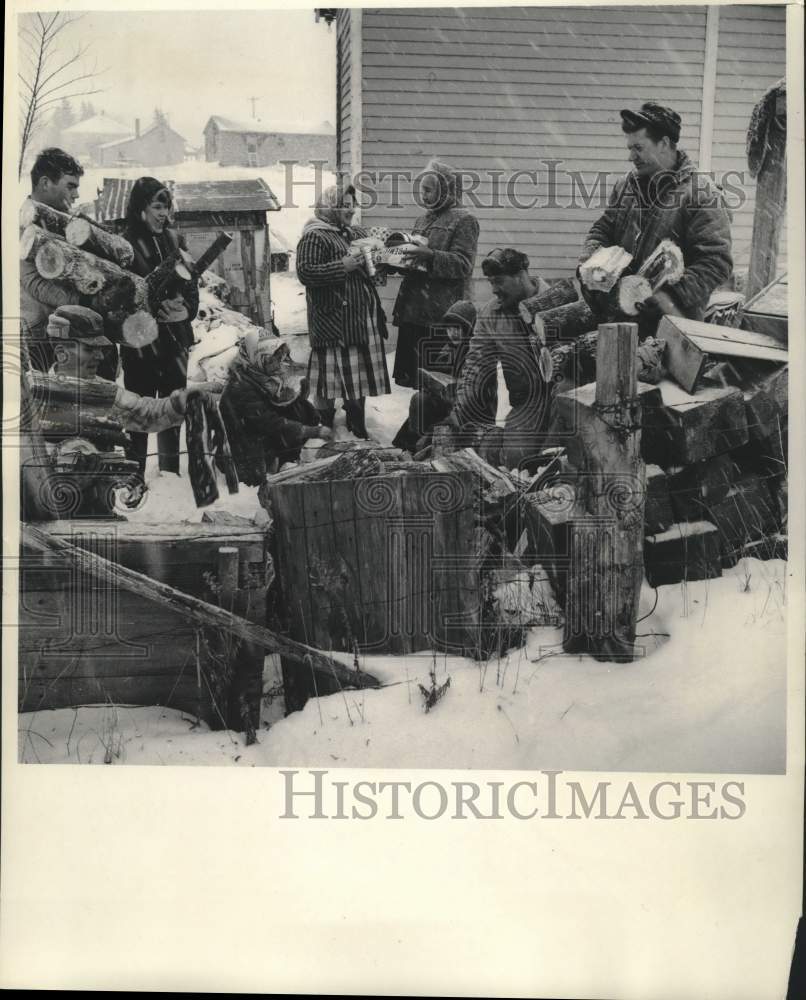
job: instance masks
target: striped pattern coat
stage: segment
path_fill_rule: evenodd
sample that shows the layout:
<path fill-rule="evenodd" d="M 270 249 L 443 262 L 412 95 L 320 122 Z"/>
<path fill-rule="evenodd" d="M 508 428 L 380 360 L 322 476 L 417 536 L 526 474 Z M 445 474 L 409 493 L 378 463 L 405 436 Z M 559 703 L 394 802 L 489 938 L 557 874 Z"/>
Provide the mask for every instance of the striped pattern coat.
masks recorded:
<path fill-rule="evenodd" d="M 362 267 L 348 274 L 341 260 L 349 251 L 350 240 L 367 236 L 365 231 L 357 227 L 346 230 L 347 235 L 324 222 L 315 221 L 307 225 L 297 247 L 297 276 L 306 289 L 309 335 L 312 348 L 359 345 L 367 344 L 369 340 L 368 317 L 372 318 L 377 330 L 380 326 L 377 295 Z"/>

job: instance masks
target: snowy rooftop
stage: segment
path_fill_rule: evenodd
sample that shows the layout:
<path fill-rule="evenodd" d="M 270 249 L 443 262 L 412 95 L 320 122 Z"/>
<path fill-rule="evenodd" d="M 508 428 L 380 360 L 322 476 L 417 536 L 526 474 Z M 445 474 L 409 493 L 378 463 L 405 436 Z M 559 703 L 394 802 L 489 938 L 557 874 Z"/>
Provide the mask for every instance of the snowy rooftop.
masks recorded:
<path fill-rule="evenodd" d="M 260 118 L 245 121 L 233 119 L 218 115 L 213 115 L 209 119 L 204 131 L 206 131 L 210 124 L 215 124 L 220 131 L 241 133 L 260 134 L 294 134 L 335 135 L 335 130 L 330 122 L 311 123 L 299 120 L 287 121 L 265 121 Z"/>
<path fill-rule="evenodd" d="M 175 196 L 177 212 L 234 211 L 278 211 L 280 207 L 278 200 L 266 182 L 260 176 L 246 179 L 205 180 L 175 183 L 171 181 L 164 181 Z M 122 219 L 135 178 L 104 178 L 97 204 L 97 218 L 102 221 Z"/>
<path fill-rule="evenodd" d="M 119 135 L 126 138 L 131 132 L 130 127 L 123 125 L 114 119 L 102 114 L 98 114 L 64 129 L 64 134 L 69 135 L 92 133 L 102 135 Z"/>

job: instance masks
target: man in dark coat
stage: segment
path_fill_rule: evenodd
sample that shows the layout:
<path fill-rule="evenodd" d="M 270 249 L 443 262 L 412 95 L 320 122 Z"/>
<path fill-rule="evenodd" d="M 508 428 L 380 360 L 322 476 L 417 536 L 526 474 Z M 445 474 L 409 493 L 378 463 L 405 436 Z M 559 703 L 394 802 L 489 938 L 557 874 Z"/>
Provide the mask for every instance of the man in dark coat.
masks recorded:
<path fill-rule="evenodd" d="M 469 349 L 477 315 L 476 307 L 469 300 L 460 300 L 452 305 L 444 315 L 440 324 L 433 329 L 433 344 L 436 357 L 426 365 L 428 371 L 447 375 L 459 380 Z M 415 454 L 424 449 L 431 443 L 431 432 L 435 424 L 445 419 L 451 412 L 452 404 L 445 399 L 422 388 L 411 397 L 408 417 L 391 443 L 395 446 Z M 495 421 L 497 406 L 497 384 L 493 379 L 481 388 L 481 404 L 491 424 Z"/>
<path fill-rule="evenodd" d="M 543 293 L 550 287 L 542 278 L 529 276 L 529 257 L 514 248 L 496 248 L 482 261 L 482 269 L 495 296 L 481 308 L 457 388 L 456 403 L 448 421 L 460 436 L 475 427 L 486 431 L 476 449 L 491 465 L 515 468 L 539 451 L 543 443 L 541 436 L 547 429 L 551 392 L 551 373 L 541 366 L 541 346 L 520 315 L 518 305 L 523 299 Z M 502 368 L 511 406 L 503 428 L 494 426 L 485 403 L 485 394 L 496 381 L 498 361 Z"/>
<path fill-rule="evenodd" d="M 604 213 L 593 225 L 586 239 L 580 261 L 585 262 L 598 248 L 617 245 L 634 255 L 628 273 L 635 273 L 664 239 L 671 239 L 682 250 L 685 270 L 678 283 L 663 286 L 643 307 L 641 324 L 648 334 L 663 314 L 680 315 L 695 319 L 702 319 L 711 293 L 728 279 L 732 272 L 730 216 L 718 187 L 707 175 L 700 174 L 685 152 L 677 147 L 681 129 L 681 118 L 677 113 L 653 102 L 645 102 L 638 111 L 621 110 L 622 130 L 626 134 L 629 157 L 634 169 L 614 185 Z M 597 311 L 596 294 L 590 304 Z"/>

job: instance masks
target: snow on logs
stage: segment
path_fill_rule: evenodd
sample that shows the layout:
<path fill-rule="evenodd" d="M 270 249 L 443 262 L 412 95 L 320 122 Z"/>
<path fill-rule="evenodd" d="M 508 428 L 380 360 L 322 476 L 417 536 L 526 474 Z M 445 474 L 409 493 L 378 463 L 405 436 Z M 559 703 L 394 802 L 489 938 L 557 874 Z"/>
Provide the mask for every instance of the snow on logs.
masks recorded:
<path fill-rule="evenodd" d="M 130 243 L 122 237 L 108 231 L 85 216 L 68 214 L 28 198 L 20 210 L 20 225 L 24 230 L 33 225 L 65 239 L 69 244 L 84 248 L 97 256 L 126 268 L 133 262 L 134 252 Z"/>
<path fill-rule="evenodd" d="M 29 233 L 30 226 L 23 235 L 23 243 L 33 258 L 38 273 L 44 278 L 70 288 L 91 299 L 90 307 L 122 324 L 123 339 L 131 346 L 140 347 L 155 340 L 158 332 L 149 295 L 152 286 L 148 280 L 124 270 L 116 264 L 77 247 L 49 233 L 41 232 L 41 236 Z"/>

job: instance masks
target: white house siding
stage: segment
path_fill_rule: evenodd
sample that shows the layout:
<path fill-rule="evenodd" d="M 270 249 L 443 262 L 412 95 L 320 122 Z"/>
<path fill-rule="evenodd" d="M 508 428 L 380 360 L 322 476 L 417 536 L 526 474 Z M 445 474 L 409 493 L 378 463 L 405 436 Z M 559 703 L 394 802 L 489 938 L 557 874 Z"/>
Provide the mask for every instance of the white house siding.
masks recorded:
<path fill-rule="evenodd" d="M 785 8 L 781 6 L 729 6 L 720 8 L 718 61 L 716 82 L 715 115 L 712 166 L 718 177 L 721 172 L 737 169 L 745 172 L 744 192 L 748 198 L 743 207 L 734 213 L 733 238 L 737 270 L 746 270 L 748 265 L 755 199 L 755 183 L 747 172 L 745 150 L 747 128 L 753 108 L 766 89 L 785 75 Z M 784 269 L 786 262 L 786 234 L 783 232 L 778 262 L 779 269 Z"/>
<path fill-rule="evenodd" d="M 599 203 L 569 205 L 576 171 L 590 191 L 599 170 L 614 177 L 629 169 L 618 110 L 651 98 L 675 108 L 684 119 L 680 146 L 698 161 L 702 109 L 707 7 L 669 8 L 644 6 L 609 8 L 447 8 L 363 9 L 361 24 L 361 167 L 369 175 L 384 171 L 421 169 L 432 154 L 479 174 L 478 207 L 465 202 L 481 221 L 479 260 L 494 246 L 517 246 L 529 254 L 535 270 L 549 278 L 566 275 L 573 269 L 584 234 L 600 211 Z M 745 168 L 743 138 L 723 152 L 727 134 L 745 129 L 755 96 L 781 75 L 783 59 L 783 17 L 775 10 L 750 7 L 721 12 L 712 169 Z M 743 54 L 742 41 L 756 30 L 742 11 L 759 11 L 763 22 L 777 31 L 766 47 L 778 62 L 762 62 L 757 49 L 752 63 L 760 69 L 733 121 L 724 111 L 734 107 L 726 74 Z M 411 222 L 418 211 L 406 183 L 400 185 L 400 207 L 390 207 L 392 181 L 378 183 L 378 204 L 363 211 L 364 223 L 400 226 Z M 489 171 L 498 171 L 503 180 L 521 171 L 538 171 L 538 185 L 522 176 L 511 188 L 520 203 L 539 197 L 537 207 L 520 208 L 507 198 L 491 207 L 494 183 Z M 350 110 L 338 120 L 343 137 L 339 165 L 349 170 Z M 737 232 L 741 240 L 752 218 L 752 206 L 739 215 Z M 550 200 L 548 161 L 559 161 Z M 349 26 L 349 18 L 340 13 L 338 29 L 340 42 Z"/>

